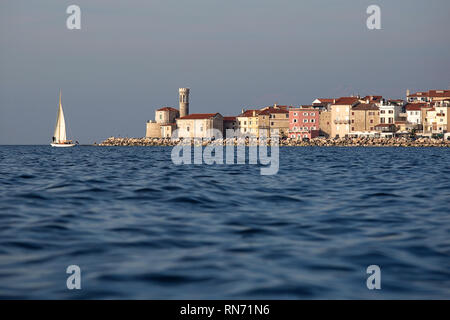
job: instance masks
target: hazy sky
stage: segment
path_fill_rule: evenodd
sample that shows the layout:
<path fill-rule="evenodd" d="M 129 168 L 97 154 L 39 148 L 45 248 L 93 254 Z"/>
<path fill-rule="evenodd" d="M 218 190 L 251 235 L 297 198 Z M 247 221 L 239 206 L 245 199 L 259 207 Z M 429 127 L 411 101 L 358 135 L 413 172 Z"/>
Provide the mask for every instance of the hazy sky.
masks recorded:
<path fill-rule="evenodd" d="M 0 6 L 0 144 L 46 144 L 50 142 L 56 120 L 59 88 L 63 90 L 63 104 L 70 137 L 82 143 L 93 143 L 113 135 L 141 137 L 145 135 L 145 121 L 153 118 L 155 109 L 165 105 L 178 107 L 178 87 L 191 87 L 190 113 L 219 112 L 225 115 L 237 115 L 241 109 L 274 104 L 310 104 L 315 97 L 335 97 L 353 94 L 378 94 L 392 98 L 404 98 L 406 90 L 447 89 L 450 83 L 450 1 L 446 0 L 353 0 L 189 0 L 128 1 L 58 0 L 37 1 L 1 0 Z M 381 7 L 382 30 L 368 30 L 366 26 L 366 8 L 374 3 Z M 72 4 L 81 6 L 81 30 L 67 30 L 66 25 L 66 8 Z"/>

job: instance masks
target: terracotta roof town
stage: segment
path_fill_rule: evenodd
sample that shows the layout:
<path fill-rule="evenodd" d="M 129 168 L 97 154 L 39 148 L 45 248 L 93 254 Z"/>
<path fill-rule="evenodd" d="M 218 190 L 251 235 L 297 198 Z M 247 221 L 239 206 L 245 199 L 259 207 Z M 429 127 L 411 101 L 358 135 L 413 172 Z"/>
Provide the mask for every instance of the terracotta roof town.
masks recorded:
<path fill-rule="evenodd" d="M 320 136 L 324 137 L 341 138 L 353 136 L 386 136 L 398 134 L 420 134 L 424 135 L 441 134 L 450 132 L 450 90 L 429 90 L 411 94 L 407 91 L 405 100 L 384 98 L 380 95 L 355 95 L 336 98 L 317 98 L 307 105 L 272 105 L 252 108 L 247 110 L 243 109 L 239 115 L 223 117 L 220 113 L 197 113 L 189 114 L 189 97 L 190 91 L 186 88 L 179 88 L 179 96 L 180 109 L 165 106 L 155 111 L 155 120 L 148 120 L 146 126 L 146 137 L 169 137 L 176 129 L 183 137 L 206 137 L 210 129 L 217 129 L 225 134 L 228 129 L 237 130 L 241 133 L 259 136 L 265 131 L 281 133 L 282 137 L 294 139 L 312 139 Z M 183 108 L 183 113 L 179 112 Z"/>

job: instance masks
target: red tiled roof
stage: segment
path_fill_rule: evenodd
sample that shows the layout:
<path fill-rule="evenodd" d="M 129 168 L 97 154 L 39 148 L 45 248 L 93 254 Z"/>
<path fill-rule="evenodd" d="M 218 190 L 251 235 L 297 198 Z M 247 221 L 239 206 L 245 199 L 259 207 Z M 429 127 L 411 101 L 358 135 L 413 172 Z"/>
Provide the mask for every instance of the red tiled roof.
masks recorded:
<path fill-rule="evenodd" d="M 416 111 L 420 110 L 425 107 L 428 106 L 424 103 L 410 103 L 405 106 L 405 110 L 410 111 Z"/>
<path fill-rule="evenodd" d="M 428 92 L 418 92 L 408 95 L 408 97 L 426 97 L 428 96 Z"/>
<path fill-rule="evenodd" d="M 334 99 L 324 98 L 325 99 L 320 98 L 316 99 L 320 101 L 323 103 L 333 103 L 334 101 Z"/>
<path fill-rule="evenodd" d="M 379 107 L 374 104 L 358 104 L 351 109 L 354 110 L 379 110 Z"/>
<path fill-rule="evenodd" d="M 430 90 L 427 92 L 417 92 L 409 95 L 408 97 L 450 97 L 450 90 Z"/>
<path fill-rule="evenodd" d="M 156 110 L 159 111 L 174 111 L 178 112 L 178 110 L 172 107 L 164 107 Z"/>
<path fill-rule="evenodd" d="M 225 116 L 224 118 L 223 116 L 223 121 L 236 121 L 236 117 L 234 116 Z"/>
<path fill-rule="evenodd" d="M 253 114 L 255 111 L 255 117 L 256 116 L 262 113 L 262 111 L 261 110 L 253 109 L 249 109 L 251 110 L 246 110 L 238 116 L 241 117 L 252 117 L 254 116 Z"/>
<path fill-rule="evenodd" d="M 182 120 L 189 119 L 208 119 L 212 118 L 220 113 L 199 113 L 197 114 L 191 114 L 180 118 L 178 118 Z"/>
<path fill-rule="evenodd" d="M 429 90 L 428 95 L 430 97 L 450 97 L 450 90 Z"/>
<path fill-rule="evenodd" d="M 266 110 L 270 113 L 289 113 L 289 111 L 283 108 L 284 109 L 280 109 L 270 108 Z"/>
<path fill-rule="evenodd" d="M 342 98 L 337 99 L 335 103 L 333 104 L 338 105 L 350 105 L 354 104 L 354 103 L 359 101 L 359 98 L 357 97 L 340 97 Z"/>

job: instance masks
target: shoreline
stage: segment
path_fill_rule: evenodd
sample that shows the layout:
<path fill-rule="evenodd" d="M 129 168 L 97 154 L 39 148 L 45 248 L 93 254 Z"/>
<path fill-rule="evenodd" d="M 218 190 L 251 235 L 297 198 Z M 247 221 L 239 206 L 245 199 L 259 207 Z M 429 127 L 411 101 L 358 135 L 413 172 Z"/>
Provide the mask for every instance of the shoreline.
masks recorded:
<path fill-rule="evenodd" d="M 450 140 L 423 138 L 418 138 L 414 139 L 408 138 L 340 138 L 336 139 L 324 138 L 315 138 L 308 141 L 304 141 L 288 138 L 280 139 L 279 144 L 280 147 L 308 147 L 312 146 L 323 147 L 450 147 Z M 94 146 L 174 146 L 180 143 L 180 138 L 173 141 L 169 138 L 123 138 L 111 137 L 98 144 L 94 144 Z M 197 143 L 192 142 L 187 144 L 198 146 L 202 146 L 213 145 L 217 146 L 236 145 L 254 146 L 258 144 L 253 141 L 246 139 L 226 138 L 210 141 L 204 141 Z M 270 146 L 270 137 L 267 142 Z"/>

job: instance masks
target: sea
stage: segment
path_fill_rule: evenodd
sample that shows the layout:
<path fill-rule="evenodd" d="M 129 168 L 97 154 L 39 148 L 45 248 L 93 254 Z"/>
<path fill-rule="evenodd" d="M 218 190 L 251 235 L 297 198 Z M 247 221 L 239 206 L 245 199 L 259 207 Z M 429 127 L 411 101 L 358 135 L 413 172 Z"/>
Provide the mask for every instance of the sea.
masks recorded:
<path fill-rule="evenodd" d="M 279 170 L 276 175 L 261 175 L 259 164 L 210 165 L 204 164 L 174 165 L 171 159 L 172 147 L 111 147 L 79 146 L 72 148 L 52 148 L 48 146 L 0 146 L 0 299 L 450 299 L 450 148 L 321 147 L 281 147 Z M 78 266 L 79 289 L 69 289 L 74 274 L 69 266 Z"/>

